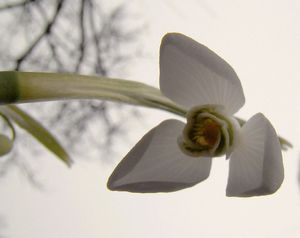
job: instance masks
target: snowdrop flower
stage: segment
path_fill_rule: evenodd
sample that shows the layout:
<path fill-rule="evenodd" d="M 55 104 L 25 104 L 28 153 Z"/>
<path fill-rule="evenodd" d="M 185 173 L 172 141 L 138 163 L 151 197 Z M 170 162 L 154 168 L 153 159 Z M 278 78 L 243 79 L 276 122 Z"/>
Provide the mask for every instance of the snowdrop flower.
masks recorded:
<path fill-rule="evenodd" d="M 186 124 L 178 120 L 170 119 L 163 122 L 148 132 L 124 158 L 116 168 L 110 177 L 107 185 L 110 190 L 146 193 L 153 192 L 170 192 L 191 187 L 208 178 L 211 169 L 212 157 L 225 155 L 229 160 L 229 174 L 226 195 L 230 196 L 245 197 L 272 194 L 281 186 L 284 176 L 283 164 L 280 144 L 276 133 L 270 122 L 260 113 L 253 116 L 241 127 L 233 115 L 244 105 L 245 100 L 243 90 L 237 75 L 230 65 L 209 49 L 186 36 L 176 33 L 166 34 L 162 41 L 160 51 L 160 88 L 163 94 L 178 104 L 189 109 Z"/>

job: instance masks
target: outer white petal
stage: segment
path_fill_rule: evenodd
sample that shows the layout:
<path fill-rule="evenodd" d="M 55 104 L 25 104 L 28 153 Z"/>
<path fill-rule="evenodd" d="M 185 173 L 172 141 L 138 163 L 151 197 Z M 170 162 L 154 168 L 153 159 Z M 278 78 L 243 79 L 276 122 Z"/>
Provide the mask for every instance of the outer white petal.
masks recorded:
<path fill-rule="evenodd" d="M 166 120 L 147 133 L 127 155 L 119 164 L 110 177 L 107 185 L 110 190 L 137 192 L 143 193 L 152 192 L 170 192 L 190 187 L 204 180 L 209 176 L 211 165 L 211 158 L 200 158 L 190 157 L 182 153 L 177 143 L 177 139 L 183 129 L 184 125 L 182 122 L 175 120 Z"/>
<path fill-rule="evenodd" d="M 160 87 L 163 93 L 172 100 L 181 105 L 189 108 L 209 104 L 223 105 L 228 114 L 232 114 L 239 110 L 243 105 L 245 100 L 240 81 L 237 75 L 230 65 L 209 49 L 188 37 L 178 33 L 168 33 L 162 40 L 160 51 Z"/>
<path fill-rule="evenodd" d="M 284 172 L 281 149 L 280 148 L 280 144 L 276 133 L 270 122 L 260 113 L 252 117 L 242 128 L 239 144 L 233 152 L 230 159 L 229 170 L 229 175 L 227 189 L 227 196 L 236 196 L 243 197 L 265 195 L 273 193 L 279 188 L 283 181 L 284 177 Z"/>

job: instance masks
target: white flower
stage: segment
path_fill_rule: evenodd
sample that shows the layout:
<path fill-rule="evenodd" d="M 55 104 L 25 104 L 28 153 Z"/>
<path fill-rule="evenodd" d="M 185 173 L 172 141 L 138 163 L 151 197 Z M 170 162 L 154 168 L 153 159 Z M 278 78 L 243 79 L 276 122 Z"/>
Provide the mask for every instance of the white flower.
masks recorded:
<path fill-rule="evenodd" d="M 233 116 L 243 105 L 245 100 L 240 81 L 231 66 L 208 48 L 183 35 L 176 33 L 166 34 L 162 41 L 160 51 L 160 87 L 163 94 L 178 104 L 190 109 L 187 118 L 187 123 L 172 119 L 164 121 L 145 135 L 120 163 L 109 178 L 108 188 L 112 190 L 147 193 L 152 192 L 170 192 L 190 187 L 206 179 L 210 172 L 212 157 L 226 154 L 229 159 L 229 174 L 226 195 L 230 196 L 247 197 L 274 193 L 281 186 L 284 176 L 281 148 L 276 132 L 268 120 L 260 113 L 253 116 L 241 127 Z"/>

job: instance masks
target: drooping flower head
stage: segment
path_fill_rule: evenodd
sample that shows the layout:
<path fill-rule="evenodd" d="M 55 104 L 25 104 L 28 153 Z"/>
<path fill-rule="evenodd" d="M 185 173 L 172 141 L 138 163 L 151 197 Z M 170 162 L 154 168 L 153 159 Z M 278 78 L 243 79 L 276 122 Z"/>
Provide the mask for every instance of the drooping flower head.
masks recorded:
<path fill-rule="evenodd" d="M 107 187 L 112 190 L 147 193 L 152 192 L 171 192 L 190 187 L 206 179 L 209 175 L 213 157 L 224 155 L 229 159 L 229 174 L 226 195 L 244 197 L 270 194 L 276 192 L 282 183 L 284 174 L 280 144 L 276 133 L 270 122 L 260 113 L 253 116 L 241 127 L 233 115 L 244 105 L 245 99 L 241 84 L 237 75 L 230 65 L 209 49 L 186 36 L 176 33 L 169 33 L 162 40 L 160 51 L 160 89 L 164 95 L 181 106 L 189 109 L 186 123 L 172 119 L 164 121 L 147 133 L 125 157 L 110 176 Z"/>

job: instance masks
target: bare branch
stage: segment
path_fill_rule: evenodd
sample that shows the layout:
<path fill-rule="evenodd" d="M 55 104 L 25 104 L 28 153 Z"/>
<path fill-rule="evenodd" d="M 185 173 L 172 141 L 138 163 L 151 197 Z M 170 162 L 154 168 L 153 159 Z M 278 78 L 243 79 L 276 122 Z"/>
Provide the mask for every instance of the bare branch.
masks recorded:
<path fill-rule="evenodd" d="M 96 73 L 102 75 L 107 75 L 107 73 L 104 67 L 103 68 L 103 64 L 100 51 L 101 53 L 100 43 L 101 35 L 98 34 L 95 25 L 95 21 L 93 9 L 94 9 L 93 3 L 92 1 L 88 1 L 89 5 L 88 11 L 89 21 L 91 27 L 92 35 L 95 47 L 96 58 L 95 69 Z"/>
<path fill-rule="evenodd" d="M 46 24 L 44 31 L 41 32 L 32 43 L 28 48 L 16 61 L 16 65 L 15 70 L 19 70 L 21 67 L 21 65 L 31 53 L 36 46 L 37 46 L 44 36 L 50 34 L 53 25 L 54 25 L 63 6 L 64 0 L 59 0 L 54 14 L 52 19 Z"/>
<path fill-rule="evenodd" d="M 57 45 L 51 40 L 49 36 L 47 36 L 47 41 L 50 47 L 52 53 L 52 57 L 56 63 L 58 68 L 59 73 L 64 71 L 64 67 L 62 62 L 59 57 L 57 51 Z"/>
<path fill-rule="evenodd" d="M 126 27 L 124 23 L 128 17 L 124 5 L 110 9 L 103 8 L 103 1 L 95 0 L 55 0 L 50 2 L 46 0 L 36 0 L 25 7 L 20 7 L 8 21 L 1 24 L 7 27 L 2 28 L 3 34 L 6 38 L 0 38 L 0 65 L 9 65 L 5 68 L 16 67 L 18 69 L 34 71 L 53 71 L 97 74 L 105 76 L 112 75 L 114 71 L 120 73 L 121 66 L 132 56 L 135 48 L 131 45 L 135 40 L 136 34 Z M 53 130 L 70 151 L 81 151 L 84 143 L 87 148 L 97 148 L 100 154 L 106 149 L 113 146 L 112 142 L 117 138 L 125 136 L 126 119 L 132 116 L 136 111 L 119 105 L 98 101 L 89 101 L 74 101 L 50 103 L 42 106 L 37 104 L 25 105 L 25 109 L 29 110 L 36 118 L 41 120 L 47 126 Z M 25 42 L 23 55 L 16 55 L 22 48 Z M 24 167 L 22 163 L 14 162 L 17 166 Z M 92 129 L 91 125 L 97 125 L 97 129 Z M 20 17 L 19 11 L 25 15 Z M 1 164 L 3 168 L 9 165 Z M 11 13 L 11 9 L 6 12 Z M 13 15 L 8 13 L 8 17 Z"/>
<path fill-rule="evenodd" d="M 27 5 L 36 1 L 37 0 L 26 0 L 24 1 L 15 3 L 9 4 L 2 6 L 0 6 L 0 11 L 8 10 L 11 9 L 15 8 L 26 7 L 26 5 Z"/>
<path fill-rule="evenodd" d="M 79 21 L 80 38 L 79 51 L 79 56 L 78 61 L 75 67 L 75 71 L 77 72 L 80 70 L 80 66 L 83 60 L 85 52 L 85 34 L 84 21 L 85 3 L 86 2 L 85 0 L 81 0 L 80 8 Z"/>

